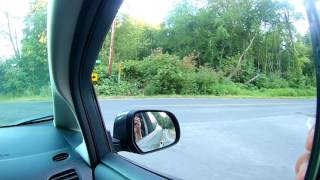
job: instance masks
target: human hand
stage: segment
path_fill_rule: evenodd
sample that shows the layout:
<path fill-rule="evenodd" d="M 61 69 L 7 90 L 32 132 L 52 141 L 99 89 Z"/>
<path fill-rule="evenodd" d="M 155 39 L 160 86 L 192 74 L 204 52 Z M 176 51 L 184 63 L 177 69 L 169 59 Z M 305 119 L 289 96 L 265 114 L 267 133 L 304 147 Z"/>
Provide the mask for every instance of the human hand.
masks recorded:
<path fill-rule="evenodd" d="M 313 127 L 309 132 L 307 140 L 305 147 L 306 148 L 306 152 L 302 155 L 300 157 L 296 163 L 295 172 L 296 170 L 296 179 L 299 180 L 303 180 L 305 177 L 308 166 L 310 156 L 312 148 L 314 136 L 315 130 Z"/>
<path fill-rule="evenodd" d="M 140 120 L 135 118 L 134 121 L 134 128 L 135 132 L 141 131 L 141 121 Z"/>

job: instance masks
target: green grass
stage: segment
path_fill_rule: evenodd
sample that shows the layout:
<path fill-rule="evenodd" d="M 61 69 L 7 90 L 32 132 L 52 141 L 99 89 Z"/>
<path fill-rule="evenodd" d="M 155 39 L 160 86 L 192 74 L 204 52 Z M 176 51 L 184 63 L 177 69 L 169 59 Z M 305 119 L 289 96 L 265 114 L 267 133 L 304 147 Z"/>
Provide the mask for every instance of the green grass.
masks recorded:
<path fill-rule="evenodd" d="M 238 86 L 228 85 L 224 85 L 226 86 L 219 86 L 212 90 L 213 95 L 152 95 L 148 96 L 144 95 L 130 96 L 99 96 L 98 94 L 99 99 L 115 99 L 136 98 L 288 98 L 315 98 L 316 96 L 316 88 L 300 89 L 287 88 L 271 89 L 250 90 L 245 88 L 242 88 Z"/>
<path fill-rule="evenodd" d="M 314 96 L 277 96 L 257 95 L 253 96 L 243 95 L 226 95 L 222 96 L 210 95 L 160 95 L 148 96 L 141 95 L 137 96 L 98 96 L 98 99 L 147 99 L 152 98 L 150 99 L 157 98 L 205 98 L 212 99 L 217 98 L 215 99 L 222 98 L 233 98 L 237 99 L 246 98 L 251 99 L 249 98 L 266 99 L 312 99 L 316 97 Z"/>
<path fill-rule="evenodd" d="M 24 101 L 50 101 L 52 100 L 51 97 L 47 96 L 49 97 L 37 96 L 24 96 L 20 97 L 10 96 L 0 96 L 0 102 L 9 102 Z"/>
<path fill-rule="evenodd" d="M 135 98 L 139 99 L 148 98 L 284 98 L 288 99 L 293 98 L 306 98 L 308 99 L 316 97 L 316 88 L 297 89 L 291 88 L 267 89 L 256 89 L 252 90 L 233 85 L 220 85 L 222 86 L 217 86 L 211 89 L 212 95 L 194 95 L 190 94 L 186 95 L 150 95 L 121 96 L 110 96 L 98 95 L 98 99 L 118 99 Z M 5 102 L 28 101 L 50 101 L 52 97 L 34 96 L 22 97 L 4 96 L 0 96 L 0 102 Z"/>

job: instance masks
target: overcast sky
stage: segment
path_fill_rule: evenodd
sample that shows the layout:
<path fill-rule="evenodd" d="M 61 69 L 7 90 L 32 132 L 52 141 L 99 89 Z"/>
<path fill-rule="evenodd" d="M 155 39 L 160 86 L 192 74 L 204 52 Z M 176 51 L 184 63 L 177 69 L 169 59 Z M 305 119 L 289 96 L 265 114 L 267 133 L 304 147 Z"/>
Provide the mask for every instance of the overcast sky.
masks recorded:
<path fill-rule="evenodd" d="M 166 14 L 171 11 L 174 6 L 179 0 L 125 0 L 119 12 L 125 12 L 134 17 L 145 22 L 153 24 L 158 24 L 164 21 Z M 18 39 L 21 40 L 22 36 L 23 22 L 24 16 L 28 13 L 29 7 L 31 0 L 0 0 L 0 10 L 8 11 L 13 18 L 12 21 L 17 30 L 18 35 Z M 3 34 L 0 38 L 0 57 L 8 56 L 13 54 L 12 49 L 9 43 L 9 39 L 3 37 Z M 298 22 L 294 23 L 299 33 L 305 33 L 308 28 L 308 24 L 306 20 Z M 302 12 L 304 14 L 303 0 L 289 0 L 290 3 L 294 4 L 294 6 L 298 12 Z M 6 28 L 6 20 L 4 14 L 0 11 L 0 32 Z"/>

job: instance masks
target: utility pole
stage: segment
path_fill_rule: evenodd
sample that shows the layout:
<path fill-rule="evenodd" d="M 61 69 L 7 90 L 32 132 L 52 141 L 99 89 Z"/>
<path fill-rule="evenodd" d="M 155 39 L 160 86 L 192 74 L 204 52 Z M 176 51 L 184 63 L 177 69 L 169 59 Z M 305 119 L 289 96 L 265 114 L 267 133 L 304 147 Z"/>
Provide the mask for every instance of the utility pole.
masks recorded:
<path fill-rule="evenodd" d="M 108 77 L 111 77 L 112 73 L 112 68 L 114 53 L 115 52 L 114 47 L 115 38 L 116 24 L 116 19 L 114 19 L 111 30 L 111 40 L 110 44 L 109 59 L 108 75 Z"/>

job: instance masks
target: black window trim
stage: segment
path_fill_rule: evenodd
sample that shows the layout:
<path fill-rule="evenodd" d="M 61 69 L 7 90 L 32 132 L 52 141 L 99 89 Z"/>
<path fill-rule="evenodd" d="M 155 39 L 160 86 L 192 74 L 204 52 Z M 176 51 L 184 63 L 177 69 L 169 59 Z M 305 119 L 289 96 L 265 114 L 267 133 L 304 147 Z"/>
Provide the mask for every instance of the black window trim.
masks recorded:
<path fill-rule="evenodd" d="M 105 37 L 122 2 L 122 0 L 84 0 L 79 15 L 71 50 L 70 59 L 70 70 L 69 68 L 71 94 L 80 126 L 82 130 L 87 147 L 91 165 L 94 169 L 101 161 L 101 160 L 106 153 L 113 152 L 111 136 L 104 125 L 103 120 L 92 83 L 91 79 L 91 75 L 96 59 L 104 41 Z"/>
<path fill-rule="evenodd" d="M 319 28 L 320 26 L 319 15 L 317 12 L 316 5 L 314 0 L 305 0 L 305 6 L 308 17 L 310 27 L 309 28 L 311 36 L 313 52 L 313 57 L 315 65 L 317 90 L 317 97 L 316 118 L 315 131 L 313 145 L 305 179 L 318 179 L 320 176 L 319 166 L 320 162 L 320 143 L 319 145 L 320 139 L 320 125 L 319 121 L 320 117 L 320 91 L 319 87 L 320 83 L 320 32 Z"/>
<path fill-rule="evenodd" d="M 99 163 L 103 163 L 104 157 L 111 154 L 115 157 L 125 160 L 129 163 L 141 168 L 151 173 L 166 179 L 178 179 L 176 178 L 156 171 L 141 165 L 117 154 L 114 147 L 110 133 L 105 127 L 98 101 L 91 80 L 91 76 L 95 63 L 97 57 L 109 29 L 123 0 L 84 0 L 78 20 L 72 45 L 70 60 L 70 86 L 77 116 L 79 121 L 87 147 L 91 165 L 94 170 Z"/>

